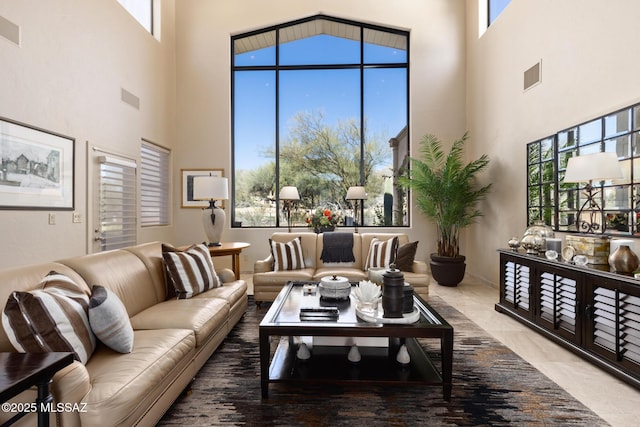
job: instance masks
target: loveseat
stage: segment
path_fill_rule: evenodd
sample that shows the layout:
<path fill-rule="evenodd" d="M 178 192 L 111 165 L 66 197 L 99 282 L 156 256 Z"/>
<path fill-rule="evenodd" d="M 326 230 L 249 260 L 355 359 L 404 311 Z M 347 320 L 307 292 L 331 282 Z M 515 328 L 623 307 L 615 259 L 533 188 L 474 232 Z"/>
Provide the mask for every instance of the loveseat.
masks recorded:
<path fill-rule="evenodd" d="M 293 266 L 288 264 L 282 269 L 274 268 L 276 264 L 272 246 L 265 243 L 265 249 L 271 249 L 269 255 L 255 262 L 253 277 L 254 299 L 259 306 L 261 302 L 273 301 L 285 284 L 290 280 L 305 281 L 317 281 L 326 276 L 337 275 L 346 277 L 351 281 L 358 282 L 369 278 L 368 269 L 366 265 L 372 246 L 372 242 L 385 243 L 396 236 L 399 257 L 402 256 L 407 266 L 402 271 L 406 281 L 414 287 L 414 292 L 420 295 L 426 299 L 428 297 L 430 277 L 427 266 L 425 262 L 414 259 L 417 242 L 410 242 L 407 234 L 397 233 L 351 233 L 353 237 L 352 251 L 353 255 L 353 261 L 345 262 L 325 262 L 322 258 L 325 240 L 324 235 L 332 233 L 289 233 L 277 232 L 272 234 L 270 241 L 283 244 L 289 243 L 298 238 L 300 242 L 303 262 Z M 403 254 L 405 248 L 411 253 L 406 258 Z M 380 265 L 376 268 L 385 268 Z M 394 263 L 399 260 L 393 259 Z"/>
<path fill-rule="evenodd" d="M 36 288 L 43 288 L 43 278 L 52 272 L 73 282 L 91 299 L 90 320 L 98 285 L 107 290 L 112 302 L 114 294 L 126 310 L 123 321 L 133 330 L 132 348 L 123 353 L 112 349 L 97 338 L 95 347 L 85 362 L 77 360 L 54 375 L 51 388 L 55 401 L 67 404 L 80 403 L 83 411 L 61 412 L 51 415 L 52 425 L 69 426 L 117 426 L 154 425 L 194 378 L 196 374 L 244 314 L 247 306 L 247 286 L 244 280 L 236 280 L 232 271 L 224 269 L 211 276 L 216 287 L 208 289 L 194 287 L 189 294 L 179 293 L 181 300 L 171 295 L 174 290 L 166 284 L 175 281 L 165 267 L 163 252 L 175 252 L 189 259 L 190 251 L 180 251 L 157 242 L 132 247 L 0 271 L 0 300 L 8 311 L 10 299 L 17 298 L 13 291 L 28 291 L 31 296 Z M 6 331 L 5 318 L 0 333 L 0 352 L 16 351 Z M 19 401 L 35 401 L 35 393 L 30 390 L 18 396 Z M 30 416 L 18 422 L 33 426 L 36 420 Z M 211 262 L 207 248 L 201 244 L 201 248 Z M 0 414 L 2 422 L 12 414 Z M 196 263 L 202 269 L 205 264 L 202 259 Z"/>

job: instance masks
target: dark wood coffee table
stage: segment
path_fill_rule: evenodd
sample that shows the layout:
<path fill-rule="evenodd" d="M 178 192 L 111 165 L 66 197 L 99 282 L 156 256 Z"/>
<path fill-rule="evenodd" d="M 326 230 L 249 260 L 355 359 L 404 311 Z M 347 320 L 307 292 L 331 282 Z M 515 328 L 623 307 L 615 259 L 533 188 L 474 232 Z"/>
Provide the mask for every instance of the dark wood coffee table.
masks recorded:
<path fill-rule="evenodd" d="M 357 316 L 353 294 L 348 301 L 322 301 L 318 294 L 304 295 L 303 286 L 309 282 L 289 282 L 281 291 L 260 323 L 259 330 L 262 398 L 268 398 L 269 383 L 329 383 L 340 384 L 363 383 L 377 384 L 432 385 L 442 386 L 444 399 L 450 401 L 452 385 L 453 328 L 419 296 L 414 295 L 414 305 L 420 312 L 419 321 L 409 324 L 383 324 L 366 322 Z M 312 355 L 307 361 L 296 358 L 300 337 L 389 337 L 388 355 L 363 354 L 360 362 L 352 363 L 346 357 L 349 348 L 343 346 L 334 354 L 316 354 L 311 350 Z M 339 307 L 339 318 L 332 320 L 300 320 L 300 309 L 304 307 L 317 307 L 334 306 Z M 441 371 L 434 364 L 415 338 L 434 338 L 440 340 Z M 412 361 L 407 365 L 402 365 L 396 361 L 397 350 L 402 343 L 406 344 Z M 278 337 L 279 343 L 272 357 L 271 346 L 271 337 Z"/>

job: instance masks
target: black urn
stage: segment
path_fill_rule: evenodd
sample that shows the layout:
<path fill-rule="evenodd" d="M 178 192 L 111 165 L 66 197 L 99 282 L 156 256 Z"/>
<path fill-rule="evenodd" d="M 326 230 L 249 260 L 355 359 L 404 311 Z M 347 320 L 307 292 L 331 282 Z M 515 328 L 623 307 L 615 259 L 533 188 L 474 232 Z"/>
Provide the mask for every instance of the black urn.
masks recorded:
<path fill-rule="evenodd" d="M 383 281 L 382 304 L 384 313 L 383 318 L 403 318 L 404 292 L 404 276 L 400 270 L 396 269 L 393 263 L 388 270 L 383 275 Z"/>

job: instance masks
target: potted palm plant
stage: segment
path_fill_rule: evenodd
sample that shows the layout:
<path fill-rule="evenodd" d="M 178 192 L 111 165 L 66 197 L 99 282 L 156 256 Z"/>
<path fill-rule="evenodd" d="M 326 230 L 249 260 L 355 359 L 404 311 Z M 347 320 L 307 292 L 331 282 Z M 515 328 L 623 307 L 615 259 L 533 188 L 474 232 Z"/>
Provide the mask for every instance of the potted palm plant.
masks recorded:
<path fill-rule="evenodd" d="M 469 135 L 466 132 L 460 139 L 454 142 L 448 154 L 443 151 L 441 141 L 432 134 L 425 135 L 420 142 L 421 159 L 411 157 L 411 169 L 408 177 L 400 177 L 401 184 L 415 192 L 417 207 L 424 215 L 435 223 L 437 230 L 437 252 L 431 255 L 431 271 L 434 278 L 440 285 L 455 286 L 463 280 L 466 267 L 464 255 L 460 255 L 459 238 L 460 231 L 474 222 L 483 213 L 475 206 L 490 192 L 491 184 L 479 187 L 474 178 L 489 164 L 489 158 L 485 155 L 466 164 L 464 160 L 464 147 Z"/>

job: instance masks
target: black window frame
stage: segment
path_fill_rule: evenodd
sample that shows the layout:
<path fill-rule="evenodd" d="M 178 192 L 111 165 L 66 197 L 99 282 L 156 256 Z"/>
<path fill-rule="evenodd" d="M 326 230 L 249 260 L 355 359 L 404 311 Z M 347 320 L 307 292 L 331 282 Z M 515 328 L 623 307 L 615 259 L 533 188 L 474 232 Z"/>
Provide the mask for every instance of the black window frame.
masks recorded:
<path fill-rule="evenodd" d="M 597 233 L 612 236 L 640 237 L 640 102 L 613 111 L 559 131 L 554 134 L 526 144 L 526 191 L 527 225 L 533 224 L 535 220 L 542 220 L 558 232 L 578 232 L 575 227 L 575 221 L 579 208 L 585 200 L 583 193 L 584 183 L 563 183 L 568 158 L 588 153 L 611 151 L 611 144 L 615 144 L 616 152 L 622 168 L 628 174 L 622 180 L 593 182 L 593 187 L 598 191 L 597 200 L 603 211 L 606 221 L 604 233 Z M 534 154 L 539 151 L 543 141 L 550 141 L 552 151 L 547 160 L 553 165 L 553 179 L 550 183 L 554 187 L 547 205 L 541 195 L 546 181 L 535 176 L 536 169 L 542 176 L 542 167 L 536 168 L 542 160 Z M 627 129 L 611 131 L 607 131 L 607 119 L 622 115 L 628 116 Z M 619 192 L 623 197 L 616 196 L 616 200 L 627 207 L 611 206 L 607 201 L 607 192 Z M 545 208 L 553 212 L 546 218 L 535 213 L 541 213 Z M 590 127 L 600 128 L 595 131 L 589 131 Z M 539 204 L 533 203 L 537 199 Z"/>
<path fill-rule="evenodd" d="M 294 70 L 317 70 L 360 69 L 360 129 L 364 129 L 365 118 L 364 113 L 364 69 L 406 68 L 406 114 L 407 152 L 410 153 L 410 140 L 409 136 L 410 120 L 410 31 L 345 19 L 323 14 L 311 16 L 231 36 L 230 42 L 231 86 L 231 175 L 235 177 L 236 154 L 235 149 L 235 71 L 259 71 L 272 70 L 276 71 L 275 109 L 275 129 L 276 169 L 275 174 L 276 190 L 274 194 L 276 206 L 280 205 L 279 195 L 280 177 L 279 153 L 280 145 L 279 91 L 278 87 L 279 72 Z M 316 20 L 325 20 L 360 27 L 360 62 L 351 64 L 303 65 L 279 65 L 279 30 L 288 27 Z M 365 63 L 364 52 L 364 33 L 367 29 L 400 35 L 406 37 L 406 59 L 401 67 L 396 63 Z M 236 40 L 259 34 L 267 33 L 276 31 L 275 53 L 275 65 L 237 66 L 235 62 L 234 44 Z M 279 215 L 275 215 L 275 225 L 261 226 L 243 226 L 237 221 L 235 211 L 236 204 L 235 197 L 235 179 L 231 179 L 231 228 L 278 228 L 287 225 L 282 223 Z M 361 142 L 360 185 L 364 185 L 364 166 L 363 162 L 365 142 L 365 132 L 360 133 Z M 409 227 L 411 220 L 411 205 L 407 203 L 406 214 L 407 222 L 403 225 L 380 225 L 371 227 Z"/>

